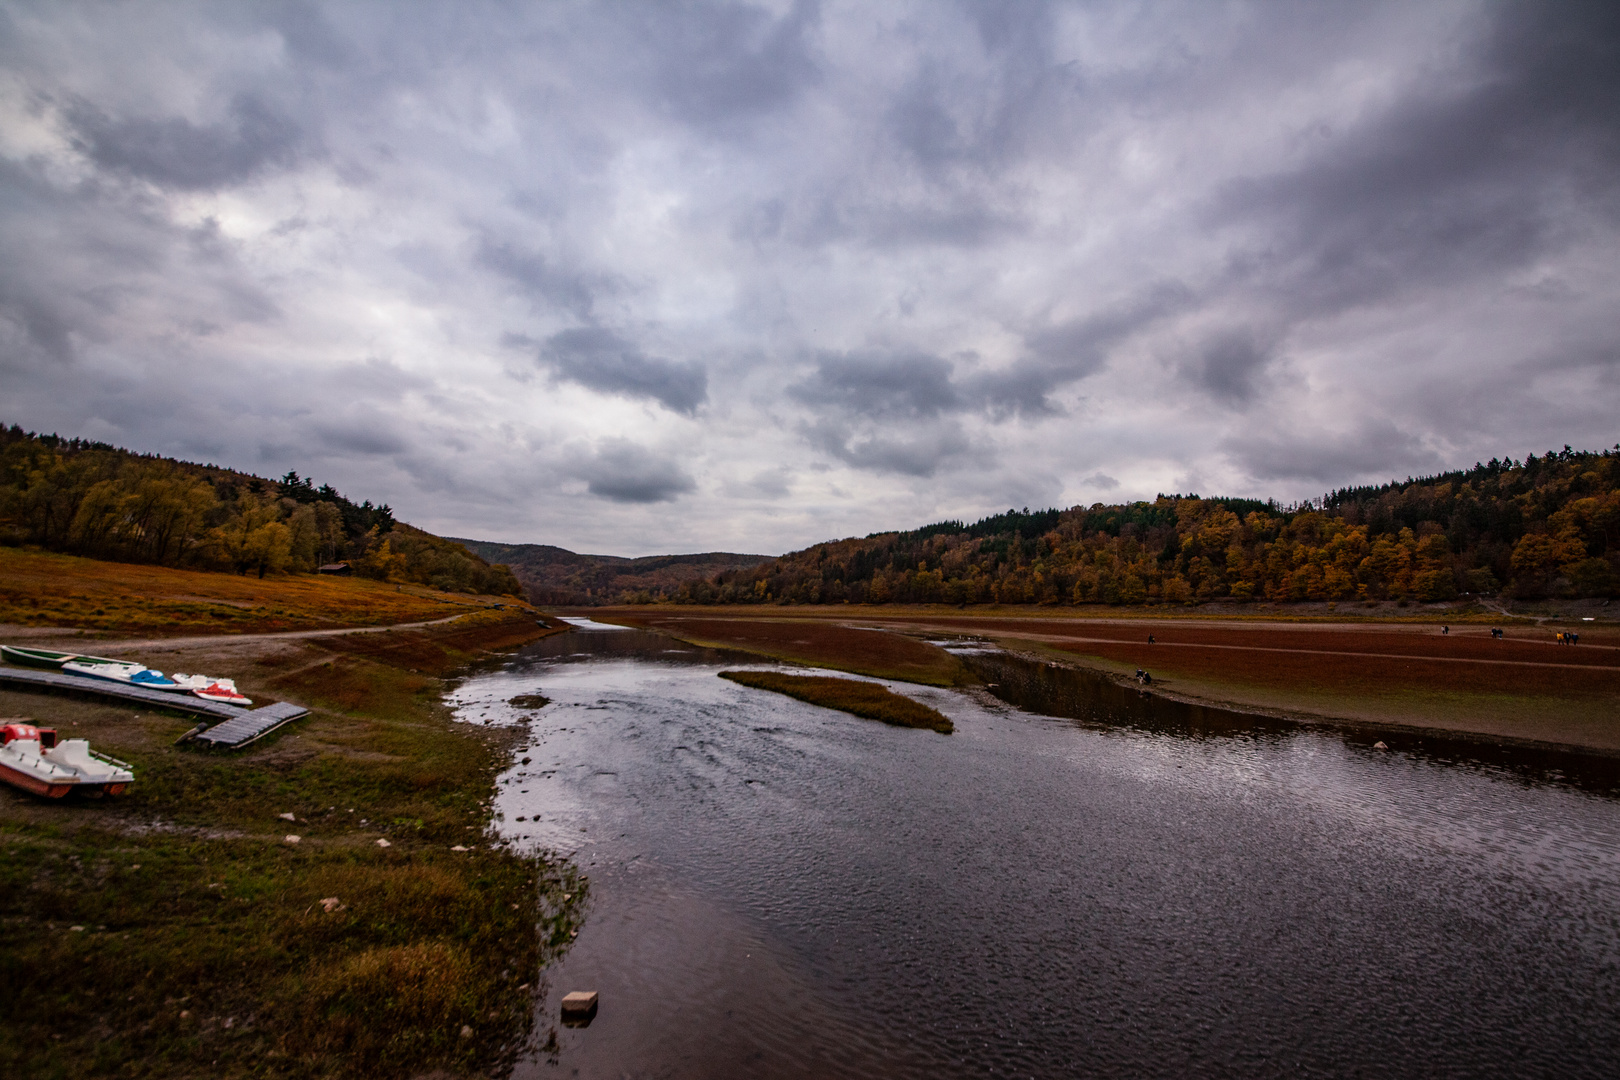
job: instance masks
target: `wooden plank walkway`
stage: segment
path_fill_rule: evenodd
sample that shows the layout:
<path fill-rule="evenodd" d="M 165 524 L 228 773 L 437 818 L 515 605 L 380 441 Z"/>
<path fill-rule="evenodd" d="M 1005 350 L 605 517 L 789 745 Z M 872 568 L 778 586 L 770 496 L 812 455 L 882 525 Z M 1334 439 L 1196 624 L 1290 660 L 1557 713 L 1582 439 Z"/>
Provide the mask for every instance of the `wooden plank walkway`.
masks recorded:
<path fill-rule="evenodd" d="M 212 702 L 189 694 L 171 693 L 77 675 L 7 666 L 0 668 L 0 683 L 18 684 L 31 688 L 55 690 L 61 692 L 135 702 L 209 718 L 229 719 L 242 715 L 250 710 L 218 702 Z"/>
<path fill-rule="evenodd" d="M 242 715 L 214 726 L 195 736 L 195 741 L 222 748 L 238 748 L 248 745 L 286 723 L 308 714 L 309 709 L 287 702 L 280 702 L 256 709 L 243 711 Z"/>
<path fill-rule="evenodd" d="M 0 684 L 143 704 L 151 707 L 186 713 L 222 722 L 195 736 L 196 740 L 217 747 L 234 748 L 247 745 L 286 723 L 306 715 L 309 710 L 293 703 L 282 702 L 251 709 L 205 700 L 189 694 L 170 693 L 81 676 L 0 665 Z"/>

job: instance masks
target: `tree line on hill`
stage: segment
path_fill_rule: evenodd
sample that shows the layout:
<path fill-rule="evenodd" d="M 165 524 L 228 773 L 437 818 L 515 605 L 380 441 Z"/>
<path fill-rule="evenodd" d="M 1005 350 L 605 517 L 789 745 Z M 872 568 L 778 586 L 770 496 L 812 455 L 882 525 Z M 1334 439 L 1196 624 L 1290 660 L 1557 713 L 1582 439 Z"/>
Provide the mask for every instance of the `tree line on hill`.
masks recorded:
<path fill-rule="evenodd" d="M 587 606 L 619 602 L 627 596 L 631 602 L 651 602 L 654 595 L 666 595 L 687 580 L 711 578 L 723 572 L 746 569 L 770 560 L 770 556 L 715 552 L 630 558 L 576 553 L 549 545 L 501 543 L 468 539 L 452 538 L 487 560 L 507 565 L 535 604 Z"/>
<path fill-rule="evenodd" d="M 309 572 L 326 563 L 347 562 L 357 574 L 381 580 L 418 583 L 446 590 L 501 595 L 521 593 L 522 589 L 505 566 L 493 566 L 458 544 L 396 521 L 389 506 L 352 502 L 328 485 L 319 486 L 291 471 L 278 482 L 223 468 L 134 453 L 105 443 L 28 432 L 15 425 L 0 429 L 0 542 L 105 559 L 246 573 Z"/>
<path fill-rule="evenodd" d="M 825 543 L 751 567 L 684 582 L 655 596 L 620 598 L 686 603 L 770 603 L 1129 604 L 1213 601 L 1444 601 L 1467 595 L 1576 598 L 1620 596 L 1620 446 L 1601 452 L 1578 452 L 1565 449 L 1386 485 L 1342 489 L 1295 507 L 1249 499 L 1161 495 L 1153 501 L 1034 512 L 1013 510 L 970 524 L 949 520 L 917 529 Z"/>

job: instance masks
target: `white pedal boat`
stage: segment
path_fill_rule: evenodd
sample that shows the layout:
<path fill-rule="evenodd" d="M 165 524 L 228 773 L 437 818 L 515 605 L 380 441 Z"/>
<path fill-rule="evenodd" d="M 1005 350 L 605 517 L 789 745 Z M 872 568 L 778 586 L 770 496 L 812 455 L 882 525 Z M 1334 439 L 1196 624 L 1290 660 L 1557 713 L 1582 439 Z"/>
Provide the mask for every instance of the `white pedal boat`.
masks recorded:
<path fill-rule="evenodd" d="M 51 798 L 59 798 L 74 790 L 97 791 L 112 794 L 121 793 L 134 779 L 131 767 L 122 761 L 91 751 L 85 739 L 71 739 L 58 742 L 54 729 L 40 729 L 28 724 L 13 723 L 0 727 L 0 779 L 22 789 Z"/>
<path fill-rule="evenodd" d="M 66 673 L 131 685 L 148 689 L 163 690 L 179 690 L 175 681 L 167 677 L 160 671 L 147 668 L 140 664 L 120 662 L 88 662 L 81 660 L 69 660 L 62 665 L 61 670 Z"/>

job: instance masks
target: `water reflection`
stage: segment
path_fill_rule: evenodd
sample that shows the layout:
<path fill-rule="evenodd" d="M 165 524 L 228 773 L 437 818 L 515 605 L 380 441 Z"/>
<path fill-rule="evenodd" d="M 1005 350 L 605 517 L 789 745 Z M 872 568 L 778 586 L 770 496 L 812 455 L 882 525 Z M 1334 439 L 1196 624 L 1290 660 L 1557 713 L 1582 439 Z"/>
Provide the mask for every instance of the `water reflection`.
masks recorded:
<path fill-rule="evenodd" d="M 570 851 L 592 880 L 587 924 L 536 1006 L 558 1049 L 520 1064 L 518 1077 L 1261 1075 L 1605 1075 L 1620 1041 L 1620 803 L 1565 784 L 1523 782 L 1481 767 L 1455 768 L 1418 753 L 1377 754 L 1339 733 L 1218 718 L 1166 723 L 1151 700 L 1133 696 L 1113 715 L 1048 673 L 1002 665 L 1006 694 L 1041 692 L 1084 720 L 1057 722 L 968 694 L 892 684 L 950 715 L 956 735 L 890 728 L 728 683 L 714 673 L 740 659 L 638 631 L 569 632 L 538 643 L 507 669 L 470 679 L 454 695 L 463 718 L 529 726 L 528 764 L 503 775 L 497 807 L 512 841 Z M 589 1029 L 560 1028 L 556 1000 L 574 988 L 601 991 L 601 1010 Z M 536 712 L 505 704 L 519 694 L 542 693 L 553 702 Z"/>

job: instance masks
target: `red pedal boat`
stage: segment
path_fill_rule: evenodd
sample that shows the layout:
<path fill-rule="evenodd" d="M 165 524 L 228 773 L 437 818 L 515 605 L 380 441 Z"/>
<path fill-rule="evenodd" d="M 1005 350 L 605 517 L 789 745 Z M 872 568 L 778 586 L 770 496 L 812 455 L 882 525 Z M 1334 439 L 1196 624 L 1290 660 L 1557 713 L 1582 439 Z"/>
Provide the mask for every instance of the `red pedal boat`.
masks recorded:
<path fill-rule="evenodd" d="M 30 724 L 13 722 L 0 727 L 0 779 L 24 790 L 51 798 L 59 798 L 76 789 L 118 795 L 134 780 L 130 766 L 121 761 L 90 751 L 86 739 L 71 739 L 58 742 L 56 730 L 37 728 Z"/>

